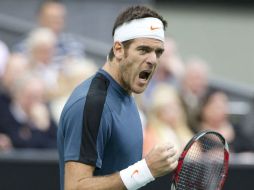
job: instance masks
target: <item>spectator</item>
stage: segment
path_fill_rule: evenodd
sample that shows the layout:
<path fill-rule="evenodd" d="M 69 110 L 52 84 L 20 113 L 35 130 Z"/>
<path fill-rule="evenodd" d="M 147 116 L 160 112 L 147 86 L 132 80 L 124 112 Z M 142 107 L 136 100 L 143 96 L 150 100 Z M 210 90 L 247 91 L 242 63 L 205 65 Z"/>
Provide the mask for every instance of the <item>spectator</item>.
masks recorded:
<path fill-rule="evenodd" d="M 200 122 L 201 126 L 200 130 L 208 130 L 208 129 L 216 131 L 223 135 L 227 142 L 232 143 L 235 138 L 235 132 L 233 127 L 228 118 L 228 99 L 226 94 L 220 91 L 215 91 L 208 93 L 204 99 L 201 109 Z"/>
<path fill-rule="evenodd" d="M 195 134 L 198 130 L 199 131 L 198 127 L 199 125 L 198 121 L 198 117 L 200 106 L 202 99 L 205 94 L 207 90 L 209 73 L 207 64 L 202 60 L 200 59 L 195 58 L 188 61 L 187 62 L 185 72 L 182 79 L 181 85 L 179 88 L 179 92 L 182 104 L 186 114 L 188 126 L 192 129 Z"/>
<path fill-rule="evenodd" d="M 200 119 L 200 123 L 201 125 L 200 130 L 211 130 L 216 131 L 223 135 L 226 140 L 229 144 L 229 146 L 232 152 L 244 152 L 253 150 L 252 143 L 251 144 L 252 139 L 245 133 L 243 126 L 235 125 L 233 125 L 230 121 L 228 114 L 229 103 L 228 96 L 223 92 L 222 91 L 210 90 L 206 95 L 203 100 L 203 102 L 201 108 Z"/>
<path fill-rule="evenodd" d="M 54 64 L 53 59 L 53 55 L 55 50 L 56 38 L 56 37 L 52 31 L 46 28 L 37 28 L 31 32 L 27 40 L 28 57 L 29 61 L 29 65 L 31 72 L 32 72 L 41 77 L 44 81 L 46 85 L 46 90 L 49 97 L 53 96 L 56 91 L 57 91 L 58 85 L 57 81 L 58 79 L 59 68 Z"/>
<path fill-rule="evenodd" d="M 4 134 L 8 135 L 15 149 L 16 148 L 56 148 L 56 125 L 52 121 L 44 100 L 44 86 L 42 81 L 38 78 L 29 74 L 22 76 L 12 84 L 11 90 L 12 98 L 10 105 L 6 109 L 1 109 L 0 114 L 0 128 Z"/>
<path fill-rule="evenodd" d="M 51 101 L 54 99 L 62 97 L 67 95 L 79 82 L 86 77 L 84 73 L 89 73 L 91 69 L 95 72 L 95 66 L 92 61 L 90 61 L 87 59 L 72 59 L 67 62 L 63 63 L 62 67 L 54 63 L 53 56 L 55 51 L 56 37 L 54 33 L 50 30 L 46 28 L 37 28 L 31 32 L 27 40 L 28 55 L 30 71 L 41 77 L 44 81 L 46 85 L 47 98 Z"/>
<path fill-rule="evenodd" d="M 57 36 L 56 49 L 54 53 L 54 61 L 55 63 L 59 63 L 61 67 L 61 64 L 67 59 L 71 58 L 75 58 L 79 59 L 84 57 L 84 48 L 82 44 L 80 43 L 71 35 L 63 32 L 65 23 L 66 9 L 65 5 L 63 3 L 54 1 L 47 0 L 42 3 L 38 10 L 37 17 L 38 24 L 38 28 L 44 27 L 42 28 L 48 28 L 53 31 L 56 36 Z M 13 50 L 17 52 L 27 53 L 27 38 L 26 38 L 16 45 Z"/>
<path fill-rule="evenodd" d="M 145 130 L 144 135 L 144 154 L 146 154 L 155 144 L 169 141 L 173 143 L 178 150 L 179 155 L 183 148 L 193 135 L 191 131 L 187 125 L 186 120 L 183 109 L 181 106 L 180 100 L 176 90 L 172 87 L 167 84 L 159 84 L 154 90 L 153 95 L 151 99 L 151 108 L 150 113 L 148 117 L 148 126 Z"/>

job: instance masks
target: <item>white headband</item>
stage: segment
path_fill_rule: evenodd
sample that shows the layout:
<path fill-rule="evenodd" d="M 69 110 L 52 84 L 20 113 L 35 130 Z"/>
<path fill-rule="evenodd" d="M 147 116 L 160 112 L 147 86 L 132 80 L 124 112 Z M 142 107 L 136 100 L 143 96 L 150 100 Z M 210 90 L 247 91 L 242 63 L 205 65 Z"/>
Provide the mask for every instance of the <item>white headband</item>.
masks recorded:
<path fill-rule="evenodd" d="M 164 41 L 164 29 L 163 24 L 161 20 L 153 17 L 148 17 L 146 18 L 136 19 L 122 25 L 116 28 L 114 35 L 114 42 L 119 41 L 121 42 L 137 38 L 152 38 Z"/>

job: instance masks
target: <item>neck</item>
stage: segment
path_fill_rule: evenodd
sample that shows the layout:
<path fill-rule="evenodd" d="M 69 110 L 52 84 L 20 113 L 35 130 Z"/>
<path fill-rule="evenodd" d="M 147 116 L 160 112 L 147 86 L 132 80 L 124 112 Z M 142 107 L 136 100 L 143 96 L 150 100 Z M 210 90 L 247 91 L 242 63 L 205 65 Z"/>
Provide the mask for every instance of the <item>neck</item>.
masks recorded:
<path fill-rule="evenodd" d="M 124 89 L 130 94 L 131 94 L 131 90 L 130 92 L 124 85 L 124 83 L 121 76 L 121 72 L 119 67 L 119 63 L 115 61 L 115 59 L 112 61 L 107 61 L 102 68 L 104 70 L 111 75 L 112 78 Z"/>
<path fill-rule="evenodd" d="M 111 77 L 119 83 L 120 83 L 119 77 L 118 74 L 119 73 L 118 68 L 116 65 L 117 64 L 113 61 L 107 61 L 102 68 L 104 70 L 111 75 Z"/>

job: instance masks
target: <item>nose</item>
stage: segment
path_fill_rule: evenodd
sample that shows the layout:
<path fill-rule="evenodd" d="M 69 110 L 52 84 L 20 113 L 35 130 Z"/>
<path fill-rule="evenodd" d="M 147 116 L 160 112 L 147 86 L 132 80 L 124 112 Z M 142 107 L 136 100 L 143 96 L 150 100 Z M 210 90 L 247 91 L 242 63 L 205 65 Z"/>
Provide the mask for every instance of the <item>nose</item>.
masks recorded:
<path fill-rule="evenodd" d="M 147 62 L 150 67 L 152 67 L 156 66 L 157 62 L 157 57 L 155 52 L 153 51 L 151 52 L 150 52 L 149 56 L 148 54 Z"/>

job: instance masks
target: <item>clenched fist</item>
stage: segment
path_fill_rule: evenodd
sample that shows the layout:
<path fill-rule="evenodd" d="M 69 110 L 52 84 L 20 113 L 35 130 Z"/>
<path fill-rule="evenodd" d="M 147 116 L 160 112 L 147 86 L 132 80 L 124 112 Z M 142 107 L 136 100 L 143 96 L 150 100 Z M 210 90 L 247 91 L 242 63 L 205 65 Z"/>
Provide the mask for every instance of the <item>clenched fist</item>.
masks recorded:
<path fill-rule="evenodd" d="M 167 144 L 156 145 L 145 157 L 145 159 L 150 170 L 152 174 L 155 178 L 158 177 L 162 176 L 174 170 L 176 167 L 178 163 L 178 155 L 176 150 L 172 144 L 170 143 L 165 143 Z"/>

